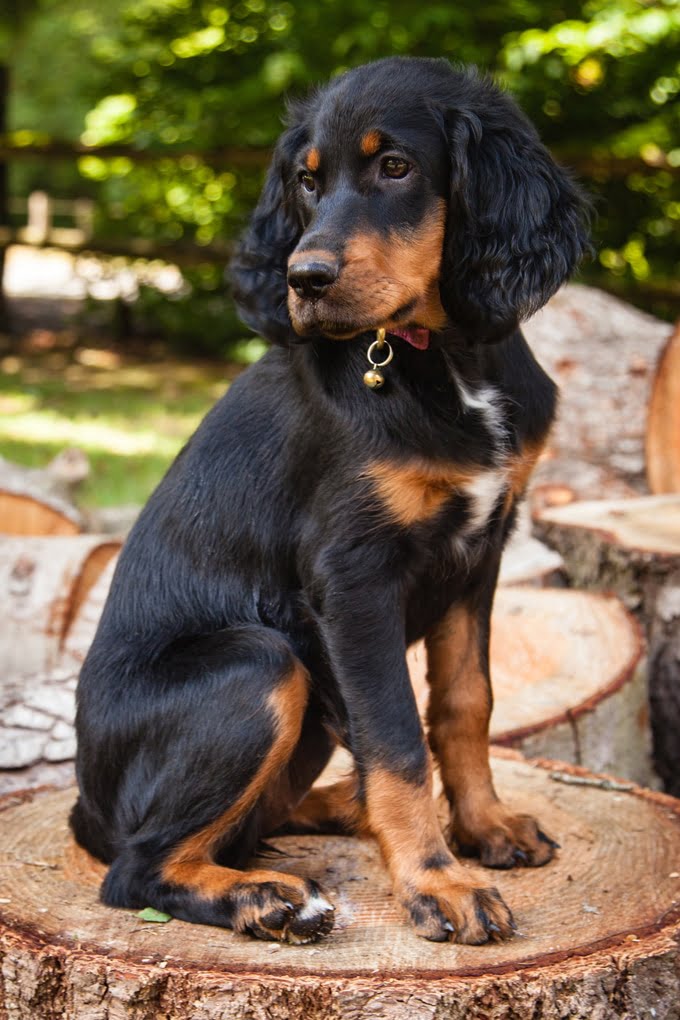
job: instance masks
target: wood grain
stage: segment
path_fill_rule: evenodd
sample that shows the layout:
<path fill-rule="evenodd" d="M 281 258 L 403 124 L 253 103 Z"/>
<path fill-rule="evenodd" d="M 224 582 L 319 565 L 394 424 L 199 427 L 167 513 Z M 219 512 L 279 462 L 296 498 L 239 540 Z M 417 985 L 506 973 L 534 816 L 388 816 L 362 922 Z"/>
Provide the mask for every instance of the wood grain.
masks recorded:
<path fill-rule="evenodd" d="M 679 1017 L 680 996 L 680 802 L 636 788 L 620 792 L 553 781 L 550 771 L 558 768 L 567 779 L 584 771 L 544 762 L 533 767 L 510 751 L 494 762 L 499 791 L 519 810 L 532 810 L 563 846 L 556 860 L 539 871 L 487 872 L 514 910 L 521 934 L 507 943 L 475 947 L 428 944 L 410 932 L 393 900 L 374 844 L 356 839 L 287 836 L 274 842 L 286 856 L 265 862 L 272 867 L 321 880 L 337 906 L 337 926 L 329 938 L 310 948 L 254 942 L 225 930 L 182 923 L 152 924 L 141 922 L 134 911 L 107 909 L 96 900 L 102 869 L 72 844 L 65 822 L 74 791 L 34 792 L 5 799 L 0 830 L 0 938 L 4 976 L 0 1005 L 11 1020 L 149 1018 L 192 1017 L 203 1020 L 232 1017 L 275 1018 L 449 1018 L 453 1020 L 511 1017 Z"/>

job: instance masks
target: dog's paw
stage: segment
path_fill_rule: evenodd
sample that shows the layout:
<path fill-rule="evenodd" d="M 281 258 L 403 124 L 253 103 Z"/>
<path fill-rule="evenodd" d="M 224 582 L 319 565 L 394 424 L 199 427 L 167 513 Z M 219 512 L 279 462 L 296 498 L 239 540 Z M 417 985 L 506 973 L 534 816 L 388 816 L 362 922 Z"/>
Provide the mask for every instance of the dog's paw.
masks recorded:
<path fill-rule="evenodd" d="M 299 944 L 313 942 L 329 934 L 334 924 L 334 906 L 326 899 L 317 883 L 309 881 L 291 886 L 284 882 L 242 883 L 231 895 L 233 906 L 232 929 L 268 941 L 279 941 Z"/>
<path fill-rule="evenodd" d="M 475 945 L 510 938 L 516 929 L 512 914 L 500 895 L 497 889 L 472 885 L 440 877 L 431 883 L 431 890 L 427 891 L 427 883 L 419 882 L 419 888 L 409 891 L 402 897 L 402 901 L 418 934 L 431 941 L 442 942 L 449 941 L 462 944 Z"/>
<path fill-rule="evenodd" d="M 464 856 L 479 856 L 481 864 L 486 867 L 505 869 L 516 867 L 541 867 L 552 859 L 559 845 L 541 830 L 532 816 L 512 813 L 497 803 L 473 824 L 459 820 L 454 821 L 452 834 L 459 853 Z"/>

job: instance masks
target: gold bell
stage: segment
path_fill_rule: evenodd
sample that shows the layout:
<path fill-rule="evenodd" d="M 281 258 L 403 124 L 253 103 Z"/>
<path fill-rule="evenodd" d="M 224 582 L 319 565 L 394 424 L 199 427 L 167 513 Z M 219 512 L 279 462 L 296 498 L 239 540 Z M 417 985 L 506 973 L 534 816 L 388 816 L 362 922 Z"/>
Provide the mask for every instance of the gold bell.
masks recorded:
<path fill-rule="evenodd" d="M 382 373 L 376 369 L 369 369 L 364 373 L 363 380 L 366 386 L 372 389 L 378 389 L 384 385 L 385 379 Z"/>
<path fill-rule="evenodd" d="M 366 386 L 374 390 L 381 388 L 385 382 L 385 378 L 380 369 L 390 363 L 393 357 L 393 352 L 391 346 L 386 340 L 386 330 L 380 327 L 376 332 L 376 340 L 368 347 L 367 356 L 371 368 L 364 373 L 363 377 L 363 381 Z M 383 353 L 387 356 L 381 361 L 376 361 L 374 356 L 376 351 Z"/>

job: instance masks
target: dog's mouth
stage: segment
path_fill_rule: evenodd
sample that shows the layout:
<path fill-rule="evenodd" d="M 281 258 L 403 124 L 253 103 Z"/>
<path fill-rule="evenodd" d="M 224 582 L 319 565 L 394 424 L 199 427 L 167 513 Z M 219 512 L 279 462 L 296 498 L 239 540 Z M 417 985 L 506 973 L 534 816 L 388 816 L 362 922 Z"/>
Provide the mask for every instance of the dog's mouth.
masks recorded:
<path fill-rule="evenodd" d="M 363 334 L 385 328 L 388 333 L 402 337 L 417 347 L 424 349 L 423 333 L 429 334 L 429 330 L 412 321 L 412 316 L 418 305 L 418 299 L 409 300 L 386 316 L 375 317 L 368 315 L 344 317 L 341 309 L 334 309 L 328 300 L 321 298 L 315 301 L 305 300 L 301 307 L 294 307 L 290 309 L 292 323 L 299 336 L 323 335 L 329 339 L 341 341 L 354 339 Z"/>

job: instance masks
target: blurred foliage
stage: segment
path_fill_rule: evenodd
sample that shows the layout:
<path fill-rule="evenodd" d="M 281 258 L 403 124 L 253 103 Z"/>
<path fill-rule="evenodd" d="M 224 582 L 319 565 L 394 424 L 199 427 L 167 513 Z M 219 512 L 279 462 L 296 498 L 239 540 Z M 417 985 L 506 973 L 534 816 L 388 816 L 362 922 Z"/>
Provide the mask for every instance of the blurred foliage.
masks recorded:
<path fill-rule="evenodd" d="M 146 237 L 165 243 L 213 246 L 235 237 L 259 191 L 266 150 L 280 131 L 285 99 L 353 65 L 390 54 L 441 56 L 477 64 L 495 74 L 518 98 L 555 154 L 574 169 L 597 200 L 596 255 L 585 277 L 668 315 L 680 304 L 678 236 L 680 221 L 680 2 L 674 0 L 490 0 L 485 4 L 368 0 L 237 0 L 79 0 L 35 0 L 33 17 L 24 19 L 21 45 L 11 54 L 16 84 L 11 122 L 17 131 L 77 139 L 89 145 L 126 144 L 141 153 L 163 150 L 157 162 L 136 162 L 134 155 L 109 158 L 85 155 L 74 168 L 24 164 L 15 171 L 18 190 L 58 183 L 69 191 L 98 196 L 97 235 Z M 212 267 L 187 276 L 187 288 L 174 298 L 141 291 L 139 318 L 179 337 L 237 335 L 223 288 Z M 253 159 L 253 149 L 262 149 L 262 160 Z"/>

